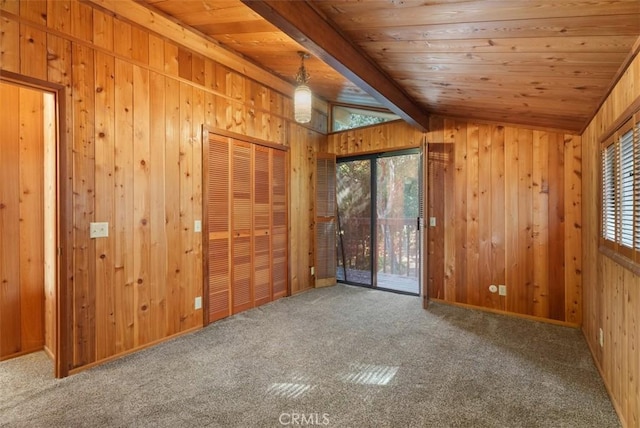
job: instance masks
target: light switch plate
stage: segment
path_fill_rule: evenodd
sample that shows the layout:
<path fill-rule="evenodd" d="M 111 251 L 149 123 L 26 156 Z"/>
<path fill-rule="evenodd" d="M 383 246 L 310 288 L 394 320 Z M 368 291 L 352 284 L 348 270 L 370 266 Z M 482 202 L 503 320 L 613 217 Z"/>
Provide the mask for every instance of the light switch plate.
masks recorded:
<path fill-rule="evenodd" d="M 195 297 L 194 304 L 194 309 L 201 309 L 202 307 L 202 297 L 198 296 L 199 297 Z"/>
<path fill-rule="evenodd" d="M 202 224 L 201 220 L 195 220 L 194 223 L 194 232 L 199 233 L 203 232 L 202 231 Z"/>
<path fill-rule="evenodd" d="M 430 217 L 429 219 L 429 223 L 430 227 L 435 227 L 436 225 L 436 217 Z"/>
<path fill-rule="evenodd" d="M 507 289 L 506 285 L 499 285 L 498 290 L 499 288 L 499 295 L 502 296 L 506 296 L 507 294 Z"/>
<path fill-rule="evenodd" d="M 109 231 L 109 222 L 90 222 L 90 238 L 95 238 L 108 237 Z"/>

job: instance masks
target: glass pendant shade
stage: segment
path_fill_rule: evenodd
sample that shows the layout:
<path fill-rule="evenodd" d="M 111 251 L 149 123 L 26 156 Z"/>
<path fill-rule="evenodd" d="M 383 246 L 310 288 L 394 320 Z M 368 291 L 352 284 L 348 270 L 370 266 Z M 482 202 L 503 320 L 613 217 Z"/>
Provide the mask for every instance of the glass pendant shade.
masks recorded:
<path fill-rule="evenodd" d="M 294 113 L 296 122 L 301 123 L 307 123 L 311 121 L 312 107 L 312 93 L 309 87 L 305 84 L 301 84 L 296 87 L 294 95 Z"/>

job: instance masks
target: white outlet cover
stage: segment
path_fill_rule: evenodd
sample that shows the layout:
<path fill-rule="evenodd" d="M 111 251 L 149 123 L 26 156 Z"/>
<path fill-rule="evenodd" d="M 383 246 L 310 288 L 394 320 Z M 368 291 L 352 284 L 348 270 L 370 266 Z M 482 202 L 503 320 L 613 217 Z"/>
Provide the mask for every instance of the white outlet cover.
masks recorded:
<path fill-rule="evenodd" d="M 90 222 L 90 238 L 95 238 L 108 237 L 109 231 L 109 222 Z"/>
<path fill-rule="evenodd" d="M 199 297 L 195 297 L 194 306 L 195 310 L 203 308 L 202 307 L 202 297 L 198 296 Z"/>
<path fill-rule="evenodd" d="M 506 285 L 499 285 L 498 290 L 499 288 L 499 295 L 502 296 L 506 296 L 507 294 L 507 290 Z"/>
<path fill-rule="evenodd" d="M 198 233 L 202 232 L 202 222 L 199 220 L 195 220 L 194 223 L 194 232 Z"/>

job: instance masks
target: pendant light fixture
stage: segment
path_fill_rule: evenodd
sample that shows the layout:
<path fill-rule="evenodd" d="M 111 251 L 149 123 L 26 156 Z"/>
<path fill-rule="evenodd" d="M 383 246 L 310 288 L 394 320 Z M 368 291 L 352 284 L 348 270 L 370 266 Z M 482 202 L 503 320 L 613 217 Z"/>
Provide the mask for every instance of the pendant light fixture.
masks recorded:
<path fill-rule="evenodd" d="M 296 76 L 297 85 L 294 94 L 294 114 L 296 122 L 301 123 L 307 123 L 311 121 L 312 105 L 312 93 L 307 84 L 310 76 L 307 72 L 304 64 L 304 60 L 310 57 L 308 53 L 300 51 L 298 53 L 301 59 L 301 64 Z"/>

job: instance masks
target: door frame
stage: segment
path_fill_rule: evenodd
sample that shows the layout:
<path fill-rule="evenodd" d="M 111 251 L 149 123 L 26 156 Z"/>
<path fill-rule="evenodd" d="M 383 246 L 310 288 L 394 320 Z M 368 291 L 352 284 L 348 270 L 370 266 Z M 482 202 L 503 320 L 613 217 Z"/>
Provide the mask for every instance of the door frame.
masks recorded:
<path fill-rule="evenodd" d="M 51 93 L 55 96 L 56 114 L 56 217 L 56 256 L 55 315 L 53 332 L 55 344 L 54 367 L 54 377 L 61 378 L 69 375 L 69 356 L 71 348 L 71 300 L 69 280 L 73 276 L 72 237 L 73 224 L 72 217 L 72 151 L 68 139 L 70 130 L 67 123 L 66 118 L 71 116 L 68 110 L 71 106 L 66 103 L 67 90 L 65 86 L 2 70 L 0 74 L 0 82 L 7 83 L 43 92 Z"/>

